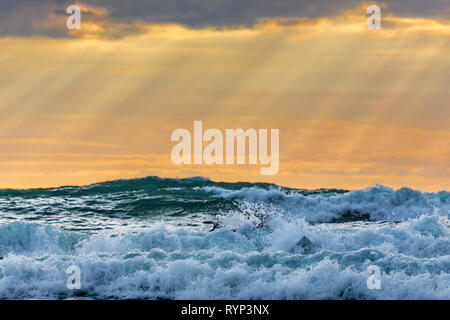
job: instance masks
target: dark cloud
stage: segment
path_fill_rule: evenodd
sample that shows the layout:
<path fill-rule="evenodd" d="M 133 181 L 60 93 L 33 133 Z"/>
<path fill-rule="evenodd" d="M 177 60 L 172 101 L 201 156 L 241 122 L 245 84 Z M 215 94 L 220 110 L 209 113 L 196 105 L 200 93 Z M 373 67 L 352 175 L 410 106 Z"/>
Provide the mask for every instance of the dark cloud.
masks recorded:
<path fill-rule="evenodd" d="M 193 27 L 211 26 L 222 27 L 228 26 L 251 25 L 260 19 L 274 17 L 315 17 L 329 15 L 341 10 L 349 9 L 357 6 L 363 2 L 355 0 L 324 0 L 318 1 L 310 0 L 171 0 L 89 0 L 80 2 L 90 7 L 105 8 L 109 13 L 108 18 L 110 22 L 131 23 L 139 22 L 154 23 L 178 23 Z M 52 18 L 65 16 L 65 8 L 71 4 L 76 4 L 78 1 L 52 0 L 0 0 L 0 36 L 30 36 L 34 35 L 63 36 L 67 34 L 62 23 L 48 23 Z M 414 16 L 435 16 L 450 17 L 450 7 L 449 0 L 386 0 L 386 10 L 397 15 Z M 382 2 L 368 2 L 363 3 L 384 3 Z"/>
<path fill-rule="evenodd" d="M 64 29 L 64 25 L 59 28 L 56 26 L 52 26 L 48 23 L 52 14 L 57 14 L 57 11 L 63 11 L 65 14 L 65 8 L 64 6 L 68 1 L 49 0 L 38 1 L 26 0 L 0 0 L 0 37 L 9 36 L 30 36 L 35 35 L 58 36 L 64 36 L 66 33 Z"/>
<path fill-rule="evenodd" d="M 278 17 L 314 17 L 328 15 L 340 10 L 352 8 L 362 3 L 377 3 L 376 1 L 336 0 L 217 0 L 135 0 L 129 1 L 115 0 L 107 1 L 91 1 L 101 3 L 110 10 L 112 17 L 119 19 L 138 19 L 153 22 L 175 22 L 192 26 L 201 26 L 210 25 L 217 26 L 240 25 L 250 25 L 263 18 Z M 439 15 L 449 11 L 450 5 L 448 0 L 391 0 L 383 2 L 388 5 L 387 9 L 398 14 L 423 16 L 424 15 Z"/>

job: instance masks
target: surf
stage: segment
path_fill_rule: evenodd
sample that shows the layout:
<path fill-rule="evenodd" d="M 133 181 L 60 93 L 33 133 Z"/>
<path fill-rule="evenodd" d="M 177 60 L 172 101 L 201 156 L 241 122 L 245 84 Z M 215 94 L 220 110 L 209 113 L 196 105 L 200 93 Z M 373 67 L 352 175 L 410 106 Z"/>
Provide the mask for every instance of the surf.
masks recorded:
<path fill-rule="evenodd" d="M 84 186 L 69 186 L 48 189 L 0 190 L 0 299 L 38 299 L 43 298 L 68 299 L 80 297 L 94 299 L 450 299 L 450 246 L 449 221 L 450 193 L 446 191 L 427 193 L 405 187 L 396 189 L 378 185 L 358 190 L 339 190 L 333 189 L 311 190 L 295 189 L 264 183 L 223 183 L 200 177 L 182 179 L 147 177 L 136 179 L 111 181 Z M 370 290 L 367 286 L 369 266 L 379 266 L 381 276 L 381 290 Z M 77 265 L 81 274 L 81 289 L 67 289 L 67 269 Z M 221 226 L 209 233 L 215 223 Z"/>

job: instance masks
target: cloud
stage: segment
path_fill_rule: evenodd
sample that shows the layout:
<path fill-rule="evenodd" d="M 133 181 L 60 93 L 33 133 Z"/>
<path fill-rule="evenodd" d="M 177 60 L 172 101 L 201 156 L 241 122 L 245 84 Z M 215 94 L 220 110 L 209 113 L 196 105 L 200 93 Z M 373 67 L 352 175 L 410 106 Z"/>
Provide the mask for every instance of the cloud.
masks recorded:
<path fill-rule="evenodd" d="M 92 33 L 114 37 L 119 37 L 125 34 L 141 32 L 145 24 L 154 24 L 171 23 L 185 25 L 192 28 L 211 27 L 233 27 L 254 25 L 263 19 L 278 18 L 314 18 L 333 15 L 340 11 L 347 10 L 368 3 L 354 0 L 326 0 L 320 1 L 292 0 L 207 0 L 131 0 L 127 1 L 117 0 L 94 0 L 81 2 L 84 31 L 77 34 L 68 32 L 65 28 L 65 8 L 77 1 L 55 0 L 0 0 L 0 37 L 15 36 L 31 36 L 64 37 L 70 35 L 81 36 Z M 450 17 L 450 10 L 446 0 L 389 0 L 378 3 L 386 9 L 385 13 L 411 17 L 437 17 L 446 18 Z"/>
<path fill-rule="evenodd" d="M 192 121 L 169 122 L 167 118 L 159 117 L 51 116 L 22 116 L 15 119 L 0 119 L 0 136 L 30 136 L 34 138 L 0 139 L 0 187 L 36 187 L 95 183 L 100 181 L 123 178 L 132 178 L 147 175 L 170 177 L 204 176 L 223 181 L 261 181 L 259 166 L 183 165 L 179 166 L 172 164 L 170 152 L 175 143 L 169 140 L 173 128 L 192 128 Z M 285 123 L 280 127 L 280 146 L 281 154 L 279 174 L 265 177 L 271 182 L 289 186 L 307 188 L 337 187 L 344 188 L 359 188 L 379 182 L 396 188 L 407 185 L 424 190 L 447 190 L 450 173 L 448 166 L 449 152 L 445 147 L 450 139 L 450 132 L 403 127 L 380 126 L 340 120 L 316 120 L 264 118 L 230 117 L 219 119 L 212 116 L 204 122 L 204 128 L 217 128 L 224 131 L 223 122 L 232 123 L 235 128 L 273 128 L 274 122 Z M 107 129 L 100 132 L 90 132 L 86 128 L 98 127 L 102 122 Z M 111 141 L 122 144 L 124 148 L 115 148 Z M 79 136 L 88 136 L 90 141 L 80 141 Z M 40 132 L 39 138 L 35 138 L 36 131 Z M 53 138 L 58 132 L 58 139 Z"/>

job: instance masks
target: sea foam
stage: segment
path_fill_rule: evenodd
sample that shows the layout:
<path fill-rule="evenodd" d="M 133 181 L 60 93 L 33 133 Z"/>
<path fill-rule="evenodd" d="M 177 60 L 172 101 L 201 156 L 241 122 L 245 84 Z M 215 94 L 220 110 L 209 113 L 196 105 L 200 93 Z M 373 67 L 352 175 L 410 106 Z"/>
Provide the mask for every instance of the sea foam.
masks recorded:
<path fill-rule="evenodd" d="M 70 187 L 48 190 L 0 191 L 0 208 L 3 214 L 0 227 L 0 299 L 50 298 L 65 299 L 81 297 L 95 299 L 450 299 L 450 275 L 449 192 L 424 193 L 407 188 L 395 190 L 380 185 L 356 191 L 327 190 L 313 191 L 290 189 L 264 184 L 220 184 L 204 179 L 161 179 L 155 177 L 133 181 L 118 181 L 84 187 Z M 70 265 L 79 266 L 81 273 L 81 290 L 71 290 L 65 285 L 69 275 L 66 271 Z M 378 266 L 381 272 L 381 289 L 368 289 L 369 266 Z M 308 238 L 308 250 L 303 249 L 300 239 Z M 220 225 L 214 232 L 208 232 L 213 221 Z"/>

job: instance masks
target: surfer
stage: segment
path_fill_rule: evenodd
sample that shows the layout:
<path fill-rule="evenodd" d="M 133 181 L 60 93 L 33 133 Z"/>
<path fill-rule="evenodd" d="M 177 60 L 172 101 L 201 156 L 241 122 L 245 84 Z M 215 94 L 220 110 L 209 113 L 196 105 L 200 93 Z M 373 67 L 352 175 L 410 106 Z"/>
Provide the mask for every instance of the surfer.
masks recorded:
<path fill-rule="evenodd" d="M 221 228 L 221 224 L 220 222 L 216 222 L 214 223 L 212 229 L 208 232 L 211 232 L 217 229 L 217 228 Z"/>

